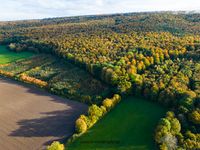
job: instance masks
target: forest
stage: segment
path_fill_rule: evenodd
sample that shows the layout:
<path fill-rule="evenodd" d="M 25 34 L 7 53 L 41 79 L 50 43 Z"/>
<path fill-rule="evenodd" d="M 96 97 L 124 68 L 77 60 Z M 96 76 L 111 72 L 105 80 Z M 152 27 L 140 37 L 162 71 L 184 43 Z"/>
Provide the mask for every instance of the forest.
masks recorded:
<path fill-rule="evenodd" d="M 7 64 L 0 65 L 0 74 L 6 76 L 27 82 L 47 89 L 51 92 L 68 98 L 80 101 L 89 105 L 88 114 L 84 114 L 77 119 L 76 124 L 77 133 L 72 137 L 71 141 L 75 140 L 90 128 L 108 112 L 112 113 L 114 107 L 121 101 L 126 101 L 126 97 L 131 96 L 144 98 L 144 99 L 158 104 L 168 110 L 163 118 L 160 118 L 154 133 L 154 139 L 159 149 L 164 150 L 182 149 L 189 150 L 193 150 L 200 149 L 200 14 L 196 13 L 174 12 L 153 12 L 151 13 L 132 13 L 109 15 L 69 17 L 25 21 L 7 22 L 0 23 L 0 44 L 5 46 L 12 52 L 18 53 L 27 52 L 35 53 L 33 57 Z M 141 105 L 141 108 L 146 107 Z"/>

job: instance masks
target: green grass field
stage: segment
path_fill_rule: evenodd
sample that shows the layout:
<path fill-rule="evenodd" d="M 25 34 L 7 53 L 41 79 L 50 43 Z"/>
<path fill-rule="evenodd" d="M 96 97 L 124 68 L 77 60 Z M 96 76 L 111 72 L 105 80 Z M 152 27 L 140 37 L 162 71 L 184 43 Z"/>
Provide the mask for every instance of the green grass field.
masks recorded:
<path fill-rule="evenodd" d="M 33 53 L 27 52 L 21 52 L 19 53 L 11 52 L 7 49 L 6 48 L 5 46 L 0 46 L 0 64 L 5 64 L 18 60 L 30 57 L 34 54 Z"/>
<path fill-rule="evenodd" d="M 117 149 L 124 150 L 154 150 L 156 149 L 153 138 L 156 125 L 161 117 L 164 117 L 165 109 L 158 105 L 154 103 L 137 98 L 131 97 L 125 99 L 119 104 L 92 128 L 85 134 L 66 147 L 70 150 L 119 150 Z"/>

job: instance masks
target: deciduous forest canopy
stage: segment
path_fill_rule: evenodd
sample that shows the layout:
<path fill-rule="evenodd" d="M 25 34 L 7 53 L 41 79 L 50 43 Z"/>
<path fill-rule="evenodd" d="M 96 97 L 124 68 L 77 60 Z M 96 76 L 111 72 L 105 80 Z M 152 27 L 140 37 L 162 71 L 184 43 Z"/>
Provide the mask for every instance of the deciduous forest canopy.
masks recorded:
<path fill-rule="evenodd" d="M 117 103 L 112 104 L 112 100 L 103 100 L 109 93 L 115 93 L 125 97 L 129 95 L 139 96 L 151 101 L 161 104 L 169 110 L 164 118 L 161 119 L 157 126 L 155 133 L 155 141 L 160 149 L 200 149 L 200 47 L 200 13 L 172 12 L 150 12 L 148 13 L 131 13 L 108 15 L 53 18 L 38 20 L 7 22 L 0 22 L 0 43 L 7 46 L 10 50 L 19 53 L 23 51 L 38 53 L 43 53 L 43 55 L 55 55 L 44 58 L 54 61 L 56 56 L 66 62 L 66 66 L 61 62 L 52 65 L 57 65 L 63 68 L 68 67 L 72 64 L 81 69 L 88 72 L 93 80 L 92 86 L 94 89 L 84 91 L 78 90 L 84 82 L 79 82 L 78 87 L 65 84 L 62 74 L 57 78 L 52 76 L 55 70 L 61 68 L 46 64 L 38 68 L 32 69 L 31 71 L 21 70 L 20 78 L 30 80 L 25 76 L 37 78 L 45 82 L 50 90 L 55 91 L 59 90 L 60 94 L 68 93 L 68 96 L 72 95 L 76 98 L 80 98 L 82 102 L 93 104 L 98 104 L 91 108 L 88 115 L 80 118 L 79 124 L 84 125 L 84 131 L 98 120 L 102 116 L 104 111 L 107 111 Z M 2 73 L 14 68 L 12 66 L 1 66 Z M 99 94 L 94 88 L 103 90 L 111 89 L 108 93 L 104 92 Z M 78 76 L 84 73 L 75 69 L 78 74 L 76 79 L 81 80 Z M 52 72 L 45 76 L 43 71 Z M 23 62 L 18 62 L 16 65 L 22 66 Z M 83 97 L 83 92 L 87 92 L 87 97 Z M 67 82 L 73 85 L 77 82 Z M 20 72 L 14 72 L 15 76 Z M 89 75 L 84 78 L 90 78 Z M 102 101 L 102 108 L 100 105 Z"/>

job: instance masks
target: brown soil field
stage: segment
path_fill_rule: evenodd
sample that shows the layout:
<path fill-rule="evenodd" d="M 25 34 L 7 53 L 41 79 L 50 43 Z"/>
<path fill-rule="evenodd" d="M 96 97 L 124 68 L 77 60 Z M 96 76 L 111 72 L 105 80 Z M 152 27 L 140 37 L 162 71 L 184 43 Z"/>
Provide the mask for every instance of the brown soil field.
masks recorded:
<path fill-rule="evenodd" d="M 45 91 L 32 86 L 0 77 L 0 150 L 40 150 L 45 149 L 46 145 L 49 145 L 52 141 L 57 140 L 61 140 L 66 139 L 73 134 L 74 130 L 74 125 L 76 118 L 78 118 L 80 114 L 87 112 L 87 106 L 78 102 L 72 101 L 52 95 Z"/>

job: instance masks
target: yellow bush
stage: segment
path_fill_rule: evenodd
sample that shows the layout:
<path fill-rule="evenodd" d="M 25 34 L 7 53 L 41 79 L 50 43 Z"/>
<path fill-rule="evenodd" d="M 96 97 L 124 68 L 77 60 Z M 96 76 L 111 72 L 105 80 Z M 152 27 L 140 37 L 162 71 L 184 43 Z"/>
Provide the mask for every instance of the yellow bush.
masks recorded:
<path fill-rule="evenodd" d="M 189 114 L 189 118 L 193 123 L 197 124 L 200 124 L 200 109 L 197 109 L 193 111 Z"/>
<path fill-rule="evenodd" d="M 25 74 L 21 74 L 20 76 L 20 80 L 24 81 L 28 83 L 31 83 L 37 85 L 41 87 L 47 87 L 48 83 L 44 81 L 31 77 L 30 77 Z"/>
<path fill-rule="evenodd" d="M 100 107 L 103 113 L 104 116 L 107 112 L 107 111 L 105 106 L 102 106 Z"/>
<path fill-rule="evenodd" d="M 81 118 L 78 118 L 76 121 L 76 126 L 75 124 L 77 133 L 84 133 L 87 129 L 87 125 L 85 121 Z"/>
<path fill-rule="evenodd" d="M 0 75 L 2 75 L 8 77 L 13 77 L 15 75 L 13 73 L 4 71 L 2 70 L 0 70 Z"/>
<path fill-rule="evenodd" d="M 112 97 L 113 101 L 114 106 L 115 105 L 120 102 L 121 98 L 121 96 L 117 94 L 114 94 L 113 99 Z"/>
<path fill-rule="evenodd" d="M 64 150 L 65 149 L 63 144 L 58 143 L 60 142 L 54 141 L 51 145 L 47 147 L 47 150 Z"/>
<path fill-rule="evenodd" d="M 114 94 L 113 98 L 110 99 L 108 98 L 105 99 L 102 104 L 103 104 L 104 108 L 105 106 L 107 110 L 109 110 L 113 107 L 118 103 L 120 102 L 121 98 L 121 96 L 117 94 Z"/>
<path fill-rule="evenodd" d="M 110 110 L 112 108 L 113 104 L 113 100 L 108 98 L 106 98 L 103 102 L 103 106 L 106 107 L 107 110 Z"/>

